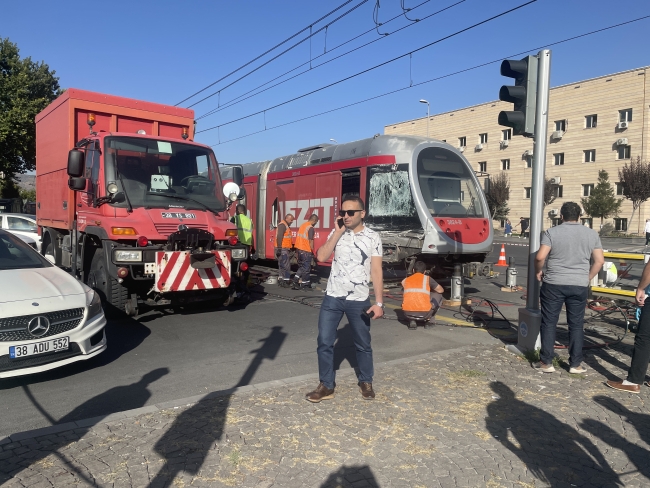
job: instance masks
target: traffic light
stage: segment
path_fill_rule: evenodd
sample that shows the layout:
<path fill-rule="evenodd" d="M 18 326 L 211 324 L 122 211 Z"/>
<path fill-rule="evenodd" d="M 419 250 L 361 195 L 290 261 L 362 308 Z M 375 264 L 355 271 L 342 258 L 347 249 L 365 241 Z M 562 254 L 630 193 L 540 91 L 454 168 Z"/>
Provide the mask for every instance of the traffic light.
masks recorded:
<path fill-rule="evenodd" d="M 521 60 L 504 60 L 501 65 L 501 75 L 515 79 L 515 86 L 502 86 L 499 92 L 499 99 L 505 101 L 514 103 L 514 111 L 500 111 L 498 118 L 498 124 L 513 128 L 513 135 L 522 135 L 530 137 L 534 136 L 537 87 L 538 57 L 528 56 Z"/>

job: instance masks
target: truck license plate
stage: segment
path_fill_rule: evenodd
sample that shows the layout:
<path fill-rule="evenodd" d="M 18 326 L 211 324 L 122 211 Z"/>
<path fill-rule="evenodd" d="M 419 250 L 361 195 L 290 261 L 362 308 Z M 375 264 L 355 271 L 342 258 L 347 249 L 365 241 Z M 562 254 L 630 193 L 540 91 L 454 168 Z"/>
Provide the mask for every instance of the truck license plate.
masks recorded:
<path fill-rule="evenodd" d="M 186 219 L 195 219 L 196 215 L 192 213 L 188 213 L 166 212 L 162 212 L 162 218 Z"/>
<path fill-rule="evenodd" d="M 9 355 L 11 359 L 15 359 L 35 355 L 65 350 L 69 349 L 69 336 L 55 339 L 18 346 L 11 346 L 9 349 Z"/>

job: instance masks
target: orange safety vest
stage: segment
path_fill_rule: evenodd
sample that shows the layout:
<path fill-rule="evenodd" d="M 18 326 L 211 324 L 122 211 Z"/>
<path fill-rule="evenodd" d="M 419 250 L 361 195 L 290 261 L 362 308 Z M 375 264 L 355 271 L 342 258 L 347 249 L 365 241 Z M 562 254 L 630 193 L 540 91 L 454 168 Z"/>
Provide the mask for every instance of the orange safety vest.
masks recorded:
<path fill-rule="evenodd" d="M 285 225 L 285 232 L 282 238 L 282 243 L 281 247 L 283 248 L 290 249 L 292 246 L 292 233 L 289 226 L 284 219 L 280 223 L 284 225 Z"/>
<path fill-rule="evenodd" d="M 402 285 L 404 288 L 404 295 L 402 307 L 403 310 L 417 312 L 426 312 L 431 310 L 430 291 L 429 277 L 422 273 L 416 273 L 402 281 Z"/>
<path fill-rule="evenodd" d="M 312 252 L 309 240 L 309 230 L 312 226 L 309 221 L 301 225 L 297 233 L 295 244 L 296 249 L 308 252 Z"/>

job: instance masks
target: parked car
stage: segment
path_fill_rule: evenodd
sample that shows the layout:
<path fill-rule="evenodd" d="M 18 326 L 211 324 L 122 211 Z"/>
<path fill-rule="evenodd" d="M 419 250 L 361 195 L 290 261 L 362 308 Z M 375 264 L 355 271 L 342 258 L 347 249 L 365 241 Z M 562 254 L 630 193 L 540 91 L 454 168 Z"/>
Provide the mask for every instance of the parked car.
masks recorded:
<path fill-rule="evenodd" d="M 35 250 L 16 236 L 0 229 L 0 378 L 4 378 L 46 371 L 71 363 L 92 358 L 106 349 L 105 325 L 106 321 L 99 296 L 95 291 L 52 264 Z"/>
<path fill-rule="evenodd" d="M 0 228 L 8 231 L 14 234 L 24 235 L 32 238 L 36 243 L 38 252 L 41 252 L 41 238 L 37 232 L 37 225 L 35 215 L 12 213 L 4 213 L 0 215 Z"/>
<path fill-rule="evenodd" d="M 37 242 L 32 238 L 26 235 L 16 233 L 14 235 L 33 248 L 33 249 L 38 250 Z"/>

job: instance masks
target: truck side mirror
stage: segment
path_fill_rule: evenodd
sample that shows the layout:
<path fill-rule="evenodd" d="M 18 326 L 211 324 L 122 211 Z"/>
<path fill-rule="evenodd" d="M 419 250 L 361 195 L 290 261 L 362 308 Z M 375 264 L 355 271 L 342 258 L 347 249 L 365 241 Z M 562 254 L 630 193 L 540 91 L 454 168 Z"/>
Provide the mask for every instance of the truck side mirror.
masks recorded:
<path fill-rule="evenodd" d="M 67 173 L 70 177 L 75 178 L 81 177 L 84 173 L 85 166 L 84 162 L 85 157 L 84 152 L 77 149 L 73 149 L 69 151 L 67 167 Z"/>
<path fill-rule="evenodd" d="M 240 187 L 242 187 L 243 179 L 243 168 L 240 166 L 232 166 L 232 181 Z"/>
<path fill-rule="evenodd" d="M 240 190 L 238 197 L 238 200 L 241 201 L 245 199 L 246 197 L 246 192 L 244 187 L 242 186 L 241 185 Z"/>
<path fill-rule="evenodd" d="M 78 177 L 70 177 L 68 181 L 68 185 L 70 189 L 77 191 L 82 191 L 86 189 L 86 178 Z"/>

